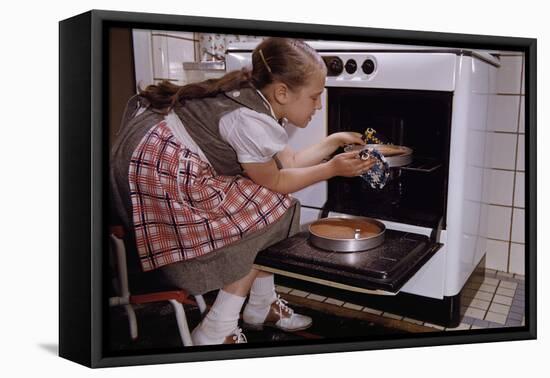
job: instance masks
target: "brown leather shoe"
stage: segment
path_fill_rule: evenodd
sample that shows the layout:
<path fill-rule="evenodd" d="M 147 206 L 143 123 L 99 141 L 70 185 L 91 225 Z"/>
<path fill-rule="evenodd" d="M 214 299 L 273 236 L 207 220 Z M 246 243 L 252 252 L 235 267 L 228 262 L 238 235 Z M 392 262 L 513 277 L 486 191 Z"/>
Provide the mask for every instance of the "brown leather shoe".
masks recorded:
<path fill-rule="evenodd" d="M 294 310 L 287 306 L 287 301 L 283 299 L 278 295 L 276 300 L 270 305 L 269 310 L 263 321 L 261 319 L 257 319 L 257 313 L 254 311 L 248 311 L 246 307 L 243 316 L 243 326 L 252 329 L 261 330 L 264 326 L 273 327 L 290 332 L 302 330 L 309 328 L 312 324 L 312 319 L 309 317 L 295 313 Z"/>

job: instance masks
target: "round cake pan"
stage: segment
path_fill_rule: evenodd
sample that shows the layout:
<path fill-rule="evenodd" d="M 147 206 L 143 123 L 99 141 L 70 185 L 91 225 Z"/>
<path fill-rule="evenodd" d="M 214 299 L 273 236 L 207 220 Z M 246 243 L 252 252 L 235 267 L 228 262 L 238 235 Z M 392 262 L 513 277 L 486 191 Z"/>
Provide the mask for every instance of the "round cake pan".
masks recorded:
<path fill-rule="evenodd" d="M 342 216 L 323 218 L 316 221 L 309 225 L 310 240 L 311 244 L 323 250 L 339 252 L 352 252 L 365 251 L 379 246 L 384 242 L 385 226 L 384 224 L 372 218 L 347 215 Z"/>
<path fill-rule="evenodd" d="M 349 145 L 344 148 L 345 152 L 352 151 L 360 151 L 367 148 L 373 148 L 378 150 L 384 156 L 388 163 L 389 167 L 399 167 L 407 165 L 412 162 L 413 151 L 410 147 L 387 144 L 368 144 L 364 145 Z"/>

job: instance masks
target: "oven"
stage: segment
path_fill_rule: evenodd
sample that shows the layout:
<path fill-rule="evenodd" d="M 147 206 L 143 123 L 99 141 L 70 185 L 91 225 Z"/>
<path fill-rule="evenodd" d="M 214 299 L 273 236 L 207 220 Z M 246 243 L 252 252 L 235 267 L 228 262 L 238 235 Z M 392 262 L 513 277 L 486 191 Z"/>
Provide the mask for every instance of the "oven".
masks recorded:
<path fill-rule="evenodd" d="M 406 314 L 394 302 L 406 303 L 408 308 L 431 304 L 442 314 L 434 322 L 448 325 L 457 324 L 461 289 L 486 253 L 486 234 L 488 223 L 486 198 L 488 186 L 487 167 L 490 154 L 487 134 L 489 99 L 494 92 L 499 59 L 488 52 L 463 49 L 359 43 L 312 41 L 311 45 L 320 53 L 327 66 L 326 88 L 322 96 L 322 110 L 318 111 L 306 129 L 299 129 L 288 125 L 289 142 L 294 149 L 302 149 L 332 133 L 342 131 L 362 132 L 371 127 L 383 141 L 413 148 L 413 161 L 405 166 L 391 168 L 390 180 L 383 189 L 373 189 L 361 178 L 338 177 L 319 183 L 293 194 L 301 202 L 301 222 L 305 230 L 309 223 L 323 217 L 345 215 L 367 216 L 384 223 L 386 227 L 386 239 L 382 245 L 372 250 L 352 253 L 333 253 L 316 249 L 307 242 L 307 231 L 259 254 L 260 263 L 273 271 L 320 283 L 336 282 L 336 286 L 367 296 L 372 303 L 389 303 L 392 311 Z M 226 69 L 230 71 L 250 64 L 250 54 L 255 45 L 241 44 L 229 48 L 226 55 Z M 381 301 L 372 296 L 381 295 L 394 298 Z M 399 301 L 403 297 L 414 300 Z"/>

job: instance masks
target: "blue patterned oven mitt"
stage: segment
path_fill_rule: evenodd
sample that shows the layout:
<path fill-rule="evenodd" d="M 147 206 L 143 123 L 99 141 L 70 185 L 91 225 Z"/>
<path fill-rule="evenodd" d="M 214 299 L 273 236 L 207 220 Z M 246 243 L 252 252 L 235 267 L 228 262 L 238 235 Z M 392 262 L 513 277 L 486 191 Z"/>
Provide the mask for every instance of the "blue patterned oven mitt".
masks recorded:
<path fill-rule="evenodd" d="M 362 160 L 366 160 L 370 158 L 375 158 L 376 162 L 374 166 L 369 170 L 360 176 L 374 189 L 380 189 L 384 188 L 390 176 L 390 168 L 388 163 L 385 157 L 378 151 L 374 148 L 368 147 L 359 152 L 359 156 Z"/>

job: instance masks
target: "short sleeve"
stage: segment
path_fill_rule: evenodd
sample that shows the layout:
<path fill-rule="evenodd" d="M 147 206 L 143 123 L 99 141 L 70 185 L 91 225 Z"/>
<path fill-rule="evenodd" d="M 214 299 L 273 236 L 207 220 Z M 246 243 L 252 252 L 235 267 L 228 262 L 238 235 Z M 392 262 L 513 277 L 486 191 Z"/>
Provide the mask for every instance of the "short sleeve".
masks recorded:
<path fill-rule="evenodd" d="M 239 163 L 264 163 L 272 159 L 275 154 L 283 150 L 286 146 L 288 142 L 288 137 L 284 128 L 280 125 L 270 116 L 243 107 L 224 115 L 220 120 L 220 135 L 236 152 Z"/>

